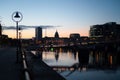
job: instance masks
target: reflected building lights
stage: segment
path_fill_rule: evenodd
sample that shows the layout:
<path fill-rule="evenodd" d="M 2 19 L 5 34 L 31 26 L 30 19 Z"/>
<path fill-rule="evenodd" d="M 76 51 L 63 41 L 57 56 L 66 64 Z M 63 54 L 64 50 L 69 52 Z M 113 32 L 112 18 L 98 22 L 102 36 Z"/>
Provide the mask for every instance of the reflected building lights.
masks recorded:
<path fill-rule="evenodd" d="M 114 64 L 113 63 L 113 58 L 111 54 L 109 57 L 110 65 Z"/>

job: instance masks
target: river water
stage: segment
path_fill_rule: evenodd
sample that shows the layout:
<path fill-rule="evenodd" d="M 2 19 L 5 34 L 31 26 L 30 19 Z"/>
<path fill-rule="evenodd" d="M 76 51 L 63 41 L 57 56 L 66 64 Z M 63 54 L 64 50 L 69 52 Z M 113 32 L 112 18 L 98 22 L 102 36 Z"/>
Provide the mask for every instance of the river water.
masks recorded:
<path fill-rule="evenodd" d="M 78 52 L 76 52 L 74 53 L 68 50 L 66 51 L 64 51 L 60 48 L 59 50 L 53 51 L 49 50 L 51 51 L 43 51 L 42 54 L 42 60 L 47 64 L 50 66 L 71 66 L 76 63 L 78 63 Z M 32 51 L 32 53 L 36 54 L 36 51 Z"/>
<path fill-rule="evenodd" d="M 120 66 L 119 68 L 120 64 L 120 53 L 115 51 L 94 50 L 86 51 L 88 50 L 82 50 L 78 51 L 72 50 L 67 50 L 60 48 L 58 49 L 53 49 L 42 51 L 43 52 L 37 51 L 32 51 L 33 53 L 37 55 L 40 52 L 42 60 L 47 64 L 52 67 L 56 66 L 58 67 L 62 67 L 60 66 L 65 67 L 70 67 L 76 64 L 77 64 L 77 68 L 70 70 L 68 68 L 66 69 L 62 69 L 64 68 L 60 69 L 61 68 L 55 70 L 57 71 L 57 72 L 68 80 L 92 80 L 90 79 L 99 80 L 120 80 Z M 88 77 L 85 76 L 87 75 Z"/>
<path fill-rule="evenodd" d="M 72 50 L 65 50 L 61 48 L 57 49 L 53 50 L 54 49 L 44 51 L 40 52 L 42 51 L 32 51 L 32 53 L 36 54 L 34 55 L 42 54 L 40 55 L 43 61 L 50 66 L 71 66 L 77 63 L 80 65 L 90 65 L 105 66 L 116 66 L 120 65 L 120 53 L 118 53 L 115 51 L 101 51 L 95 50 L 96 51 L 91 50 L 89 51 L 85 50 L 87 49 L 78 51 Z"/>

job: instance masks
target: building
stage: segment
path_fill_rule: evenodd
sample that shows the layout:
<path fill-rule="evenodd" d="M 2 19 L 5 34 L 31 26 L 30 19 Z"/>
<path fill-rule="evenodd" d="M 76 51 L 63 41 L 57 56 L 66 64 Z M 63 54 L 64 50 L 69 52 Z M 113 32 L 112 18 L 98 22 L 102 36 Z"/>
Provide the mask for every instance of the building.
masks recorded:
<path fill-rule="evenodd" d="M 0 37 L 2 34 L 2 27 L 0 23 Z"/>
<path fill-rule="evenodd" d="M 55 38 L 59 38 L 59 32 L 58 34 L 57 29 L 54 36 Z"/>
<path fill-rule="evenodd" d="M 68 45 L 69 40 L 68 42 L 69 39 L 64 37 L 65 38 L 61 38 L 60 39 L 59 34 L 57 30 L 54 35 L 54 37 L 47 37 L 43 38 L 43 43 L 46 45 L 51 46 L 49 45 L 59 46 Z"/>
<path fill-rule="evenodd" d="M 80 34 L 78 33 L 74 33 L 70 34 L 70 39 L 69 37 L 70 41 L 70 45 L 80 45 L 81 41 Z"/>
<path fill-rule="evenodd" d="M 107 40 L 111 40 L 120 39 L 120 24 L 116 24 L 116 22 L 111 22 L 107 23 L 99 25 L 94 25 L 90 27 L 89 36 L 92 37 L 101 38 Z"/>
<path fill-rule="evenodd" d="M 2 27 L 0 22 L 0 46 L 2 42 Z"/>
<path fill-rule="evenodd" d="M 80 34 L 78 33 L 72 33 L 71 35 L 70 33 L 70 38 L 79 39 L 80 38 Z"/>
<path fill-rule="evenodd" d="M 42 39 L 42 28 L 41 27 L 37 27 L 35 31 L 36 41 L 41 41 Z"/>

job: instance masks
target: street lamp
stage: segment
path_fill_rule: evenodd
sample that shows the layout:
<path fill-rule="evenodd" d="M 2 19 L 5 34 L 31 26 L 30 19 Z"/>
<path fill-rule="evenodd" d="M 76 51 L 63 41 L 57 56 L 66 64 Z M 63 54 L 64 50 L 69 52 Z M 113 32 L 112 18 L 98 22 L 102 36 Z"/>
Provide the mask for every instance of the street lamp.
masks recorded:
<path fill-rule="evenodd" d="M 23 16 L 21 12 L 15 11 L 17 12 L 13 12 L 12 17 L 12 19 L 15 23 L 16 21 L 16 33 L 17 45 L 16 56 L 16 60 L 17 64 L 18 62 L 19 54 L 18 56 L 19 52 L 19 48 L 20 50 L 19 46 L 18 33 L 18 29 L 19 29 L 18 25 L 19 21 L 20 23 L 23 18 Z"/>

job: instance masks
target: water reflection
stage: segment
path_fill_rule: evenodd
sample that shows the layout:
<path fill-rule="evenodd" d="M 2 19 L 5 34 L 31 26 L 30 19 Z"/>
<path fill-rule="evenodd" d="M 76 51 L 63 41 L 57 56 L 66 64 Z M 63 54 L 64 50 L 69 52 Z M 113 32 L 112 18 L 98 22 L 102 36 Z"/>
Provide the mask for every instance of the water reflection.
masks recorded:
<path fill-rule="evenodd" d="M 77 60 L 77 52 L 74 48 L 71 52 L 72 52 L 75 60 Z"/>
<path fill-rule="evenodd" d="M 89 57 L 89 50 L 87 48 L 83 48 L 79 50 L 78 55 L 79 63 L 79 67 L 86 66 L 88 65 Z"/>
<path fill-rule="evenodd" d="M 36 50 L 36 54 L 35 54 L 37 58 L 40 58 L 38 59 L 42 60 L 42 51 L 43 50 L 40 49 Z"/>
<path fill-rule="evenodd" d="M 61 74 L 68 78 L 69 75 L 69 77 L 74 76 L 75 78 L 73 79 L 78 79 L 75 77 L 82 78 L 82 76 L 86 77 L 86 75 L 87 75 L 93 79 L 95 78 L 92 78 L 98 76 L 98 80 L 100 77 L 100 80 L 108 78 L 108 76 L 113 78 L 109 78 L 108 80 L 110 79 L 114 79 L 113 76 L 115 76 L 115 79 L 119 78 L 120 74 L 120 46 L 119 46 L 115 48 L 112 46 L 110 45 L 108 46 L 104 45 L 106 46 L 101 46 L 93 48 L 88 48 L 82 47 L 78 49 L 74 48 L 69 49 L 63 48 L 57 48 L 47 49 L 42 51 L 42 60 L 50 66 L 55 70 L 59 72 Z M 89 80 L 89 78 L 87 79 Z M 95 80 L 97 80 L 96 78 Z M 39 50 L 38 51 L 39 53 Z"/>
<path fill-rule="evenodd" d="M 94 50 L 96 51 L 90 51 L 89 58 L 89 65 L 93 65 L 99 67 L 108 67 L 120 65 L 118 63 L 118 60 L 116 60 L 120 57 L 119 54 L 115 53 L 117 52 L 102 51 Z"/>
<path fill-rule="evenodd" d="M 119 47 L 116 52 L 116 50 L 110 50 L 110 48 L 106 47 L 104 49 L 100 48 L 96 49 L 80 48 L 79 50 L 73 49 L 75 48 L 71 49 L 57 48 L 58 49 L 52 48 L 53 49 L 36 50 L 35 55 L 45 62 L 46 63 L 51 66 L 55 68 L 58 67 L 58 68 L 69 67 L 77 69 L 81 68 L 82 70 L 82 66 L 84 69 L 84 67 L 89 68 L 111 68 L 116 67 L 120 65 L 120 51 Z"/>
<path fill-rule="evenodd" d="M 55 52 L 55 57 L 56 61 L 58 61 L 59 55 L 59 51 L 57 49 Z"/>

